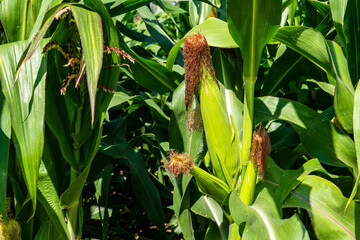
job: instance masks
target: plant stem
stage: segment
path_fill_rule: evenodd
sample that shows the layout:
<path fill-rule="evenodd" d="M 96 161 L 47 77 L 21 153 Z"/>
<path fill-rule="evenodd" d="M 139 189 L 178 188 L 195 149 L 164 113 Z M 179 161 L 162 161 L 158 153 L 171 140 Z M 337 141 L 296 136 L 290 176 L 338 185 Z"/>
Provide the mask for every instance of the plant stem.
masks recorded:
<path fill-rule="evenodd" d="M 78 209 L 78 208 L 80 201 L 79 199 L 79 202 L 73 206 L 67 211 L 68 221 L 68 229 L 70 234 L 71 240 L 74 240 L 78 238 L 77 233 Z M 80 161 L 80 152 L 81 148 L 77 143 L 77 138 L 79 134 L 81 129 L 82 113 L 82 106 L 78 106 L 77 111 L 76 121 L 75 123 L 74 144 L 73 148 L 74 150 L 74 156 L 76 163 L 76 165 L 79 165 Z M 71 167 L 70 184 L 70 185 L 75 181 L 78 176 L 78 174 L 75 168 Z"/>
<path fill-rule="evenodd" d="M 241 148 L 242 162 L 242 170 L 241 179 L 240 196 L 241 200 L 248 205 L 251 205 L 254 197 L 254 193 L 256 181 L 256 168 L 253 162 L 249 160 L 250 153 L 251 149 L 252 136 L 253 128 L 253 118 L 254 98 L 254 94 L 255 84 L 256 80 L 250 79 L 246 80 L 244 79 L 245 89 L 244 106 L 243 127 L 242 150 Z"/>

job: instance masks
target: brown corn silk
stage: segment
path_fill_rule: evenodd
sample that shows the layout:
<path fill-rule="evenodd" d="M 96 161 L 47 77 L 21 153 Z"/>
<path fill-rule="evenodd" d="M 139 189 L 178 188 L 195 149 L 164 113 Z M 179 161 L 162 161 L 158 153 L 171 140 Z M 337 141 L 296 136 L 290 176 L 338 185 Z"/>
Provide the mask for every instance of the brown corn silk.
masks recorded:
<path fill-rule="evenodd" d="M 271 148 L 270 139 L 268 134 L 264 127 L 260 126 L 253 132 L 253 137 L 251 146 L 251 150 L 250 159 L 252 159 L 255 163 L 258 169 L 263 180 L 265 179 L 265 173 L 268 155 L 270 154 Z"/>
<path fill-rule="evenodd" d="M 204 75 L 203 72 L 205 67 L 209 71 L 211 75 L 217 84 L 215 74 L 213 67 L 211 63 L 210 49 L 207 42 L 205 38 L 201 33 L 199 33 L 186 36 L 183 49 L 184 58 L 185 78 L 185 101 L 186 111 L 191 104 L 195 93 L 198 87 L 200 79 L 202 79 Z"/>

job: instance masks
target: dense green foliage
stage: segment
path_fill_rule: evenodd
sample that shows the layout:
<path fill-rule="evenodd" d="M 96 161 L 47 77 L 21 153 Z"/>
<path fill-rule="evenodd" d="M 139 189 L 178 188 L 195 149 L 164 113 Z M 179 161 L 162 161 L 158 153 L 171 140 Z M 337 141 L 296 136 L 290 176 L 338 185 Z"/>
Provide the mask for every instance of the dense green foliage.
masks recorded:
<path fill-rule="evenodd" d="M 360 3 L 356 0 L 203 0 L 181 1 L 151 0 L 0 0 L 0 219 L 0 239 L 17 239 L 21 229 L 21 239 L 183 239 L 297 239 L 360 239 L 360 233 L 360 83 Z M 187 55 L 184 45 L 185 37 L 191 34 L 203 34 L 210 48 L 212 66 L 199 65 L 203 72 L 189 109 L 185 108 Z M 259 125 L 266 128 L 271 140 L 271 150 L 266 166 L 259 170 L 259 163 L 251 162 L 254 156 L 253 131 Z M 171 175 L 170 158 L 190 160 L 187 174 Z"/>

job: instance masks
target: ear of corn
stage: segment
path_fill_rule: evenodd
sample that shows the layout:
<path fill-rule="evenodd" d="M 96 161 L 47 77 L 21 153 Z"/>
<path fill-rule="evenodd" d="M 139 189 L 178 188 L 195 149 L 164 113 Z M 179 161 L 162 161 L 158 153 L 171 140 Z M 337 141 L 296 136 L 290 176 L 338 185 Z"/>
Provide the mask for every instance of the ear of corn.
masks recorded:
<path fill-rule="evenodd" d="M 224 181 L 228 183 L 229 186 L 233 186 L 233 183 L 239 169 L 239 158 L 235 134 L 232 128 L 226 111 L 226 107 L 217 84 L 208 71 L 204 68 L 203 72 L 204 76 L 203 80 L 200 84 L 199 92 L 200 98 L 200 103 L 202 116 L 207 144 L 214 173 Z"/>
<path fill-rule="evenodd" d="M 198 89 L 199 94 L 202 119 L 213 172 L 219 178 L 233 188 L 235 180 L 238 174 L 240 166 L 238 144 L 236 135 L 232 128 L 229 117 L 227 113 L 226 106 L 220 91 L 219 85 L 216 79 L 210 56 L 210 50 L 205 38 L 202 34 L 199 33 L 194 35 L 190 35 L 185 39 L 184 48 L 185 77 L 186 81 L 186 91 L 185 104 L 187 109 L 195 93 Z"/>

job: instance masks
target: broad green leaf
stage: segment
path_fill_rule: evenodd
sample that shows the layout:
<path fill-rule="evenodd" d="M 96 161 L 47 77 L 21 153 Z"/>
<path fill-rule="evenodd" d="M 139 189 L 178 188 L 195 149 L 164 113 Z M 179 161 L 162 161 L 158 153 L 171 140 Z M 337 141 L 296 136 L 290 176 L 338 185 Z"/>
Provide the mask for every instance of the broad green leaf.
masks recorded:
<path fill-rule="evenodd" d="M 14 82 L 17 63 L 20 59 L 22 54 L 26 47 L 26 41 L 13 43 L 0 46 L 0 75 L 3 92 L 9 107 L 11 117 L 14 141 L 19 158 L 21 162 L 24 178 L 33 204 L 34 212 L 36 207 L 36 186 L 39 166 L 41 161 L 44 141 L 44 122 L 45 100 L 45 94 L 46 58 L 43 57 L 40 50 L 35 52 L 32 59 L 24 65 L 24 68 L 20 71 L 18 81 Z M 42 40 L 41 45 L 44 46 L 47 42 Z"/>
<path fill-rule="evenodd" d="M 35 52 L 38 49 L 39 45 L 51 24 L 56 17 L 64 13 L 68 10 L 68 5 L 66 4 L 61 4 L 49 10 L 46 14 L 43 21 L 42 26 L 33 39 L 29 39 L 30 44 L 19 61 L 18 62 L 19 64 L 17 70 L 15 79 L 17 79 L 19 73 L 24 65 L 31 57 Z"/>
<path fill-rule="evenodd" d="M 354 201 L 351 202 L 345 214 L 344 211 L 347 200 L 342 194 L 339 188 L 329 181 L 317 176 L 309 175 L 304 180 L 288 197 L 283 203 L 282 207 L 296 207 L 306 209 L 311 219 L 315 233 L 318 239 L 345 239 L 356 239 L 359 233 L 359 225 L 358 221 L 360 214 L 360 205 Z"/>
<path fill-rule="evenodd" d="M 172 69 L 174 63 L 177 56 L 179 50 L 184 41 L 185 37 L 191 34 L 197 34 L 200 30 L 200 33 L 204 35 L 207 41 L 209 46 L 217 47 L 222 48 L 236 48 L 238 47 L 232 38 L 229 32 L 227 27 L 227 23 L 217 18 L 211 18 L 213 17 L 207 19 L 201 24 L 193 28 L 181 39 L 177 42 L 171 50 L 167 59 L 167 63 L 166 64 L 167 68 Z"/>
<path fill-rule="evenodd" d="M 238 46 L 234 40 L 232 38 L 227 27 L 227 23 L 217 18 L 211 18 L 213 17 L 206 19 L 203 23 L 191 29 L 185 36 L 187 36 L 191 34 L 197 34 L 200 30 L 200 33 L 204 35 L 207 41 L 209 46 L 223 48 L 237 48 Z"/>
<path fill-rule="evenodd" d="M 6 104 L 5 98 L 2 92 L 0 92 L 0 213 L 3 219 L 7 222 L 6 209 L 7 184 L 8 168 L 9 152 L 11 133 L 11 127 L 10 114 L 7 103 Z"/>
<path fill-rule="evenodd" d="M 69 239 L 69 234 L 66 225 L 65 221 L 65 217 L 61 208 L 60 207 L 60 202 L 59 197 L 53 182 L 49 175 L 49 171 L 47 170 L 47 166 L 42 162 L 40 166 L 39 175 L 38 186 L 37 184 L 38 190 L 38 199 L 41 204 L 45 209 L 49 216 L 51 220 L 54 224 L 63 239 Z M 47 161 L 49 165 L 53 164 L 49 158 Z"/>
<path fill-rule="evenodd" d="M 354 90 L 348 69 L 347 61 L 342 52 L 341 48 L 336 43 L 332 41 L 327 42 L 330 54 L 335 71 L 336 75 L 336 83 L 334 99 L 334 103 L 336 114 L 342 126 L 347 132 L 352 133 L 353 129 L 353 118 L 354 96 Z"/>
<path fill-rule="evenodd" d="M 265 188 L 260 193 L 254 203 L 250 206 L 248 206 L 242 202 L 238 195 L 235 191 L 231 193 L 229 201 L 230 211 L 236 223 L 239 225 L 244 222 L 247 222 L 241 239 L 252 239 L 250 240 L 263 239 L 310 239 L 306 230 L 300 219 L 295 215 L 288 219 L 282 219 L 282 209 L 277 199 L 272 192 Z"/>
<path fill-rule="evenodd" d="M 92 123 L 94 122 L 95 110 L 95 103 L 97 87 L 99 77 L 102 66 L 103 60 L 103 35 L 102 24 L 100 16 L 96 13 L 74 5 L 71 5 L 70 7 L 76 23 L 78 29 L 85 58 L 86 69 L 87 83 L 90 100 L 91 109 Z"/>
<path fill-rule="evenodd" d="M 59 0 L 41 0 L 43 1 L 36 1 L 38 4 L 41 3 L 40 8 L 35 10 L 35 11 L 39 10 L 38 11 L 36 19 L 37 20 L 33 23 L 33 27 L 30 34 L 28 38 L 29 41 L 31 41 L 38 32 L 41 27 L 41 25 L 45 16 L 45 15 L 51 6 L 52 3 L 53 5 L 57 1 L 59 2 Z"/>
<path fill-rule="evenodd" d="M 159 230 L 164 234 L 165 230 L 163 214 L 161 202 L 159 193 L 153 182 L 152 182 L 144 165 L 143 160 L 140 154 L 136 152 L 130 150 L 125 154 L 128 161 L 131 173 L 131 178 L 134 191 L 136 195 L 136 198 L 145 211 L 146 215 L 151 222 L 156 225 Z"/>
<path fill-rule="evenodd" d="M 240 48 L 243 60 L 244 60 L 243 71 L 244 80 L 248 79 L 255 80 L 257 79 L 257 74 L 263 49 L 268 42 L 274 37 L 279 27 L 281 16 L 282 0 L 227 0 L 227 13 L 229 32 L 234 40 Z"/>
<path fill-rule="evenodd" d="M 229 229 L 229 223 L 227 220 L 226 216 L 225 216 L 221 207 L 215 200 L 208 196 L 203 196 L 197 200 L 191 208 L 192 211 L 196 214 L 212 220 L 216 224 L 219 229 L 221 237 L 221 239 L 228 239 Z"/>
<path fill-rule="evenodd" d="M 357 159 L 358 175 L 355 181 L 355 185 L 354 186 L 351 194 L 346 205 L 346 209 L 355 196 L 357 192 L 359 184 L 360 178 L 360 84 L 358 84 L 355 93 L 354 105 L 353 124 L 353 130 L 355 146 Z"/>
<path fill-rule="evenodd" d="M 0 5 L 0 19 L 4 28 L 8 42 L 12 42 L 29 39 L 28 38 L 31 32 L 36 18 L 39 13 L 40 8 L 42 1 L 40 0 L 29 1 L 27 0 L 3 0 Z"/>
<path fill-rule="evenodd" d="M 314 63 L 323 70 L 329 74 L 332 78 L 336 79 L 335 73 L 333 69 L 331 58 L 329 53 L 325 38 L 320 32 L 314 29 L 307 27 L 299 26 L 293 27 L 284 27 L 279 30 L 274 39 L 284 44 L 290 48 L 294 50 Z"/>
<path fill-rule="evenodd" d="M 278 189 L 276 191 L 276 195 L 280 201 L 281 204 L 285 199 L 297 185 L 299 185 L 304 179 L 304 178 L 312 172 L 317 171 L 322 172 L 328 175 L 328 173 L 321 165 L 317 159 L 312 159 L 303 164 L 300 168 L 296 170 L 292 170 L 290 169 L 286 170 L 282 176 Z"/>
<path fill-rule="evenodd" d="M 126 67 L 122 69 L 124 72 L 140 84 L 150 90 L 155 91 L 162 94 L 169 91 L 174 91 L 178 85 L 183 79 L 181 75 L 167 68 L 156 61 L 152 60 L 145 59 L 141 57 L 134 52 L 129 48 L 119 34 L 119 42 L 120 48 L 127 52 L 130 56 L 134 58 L 135 62 L 136 63 L 132 63 L 128 60 L 124 60 L 124 63 L 132 67 L 130 72 Z"/>
<path fill-rule="evenodd" d="M 292 126 L 299 135 L 302 143 L 308 154 L 314 158 L 318 158 L 320 162 L 330 165 L 340 167 L 349 167 L 355 176 L 357 176 L 358 171 L 357 169 L 354 142 L 342 131 L 338 129 L 325 117 L 311 109 L 299 103 L 290 100 L 272 97 L 264 97 L 255 99 L 254 108 L 254 116 L 257 121 L 282 120 L 292 125 Z"/>

